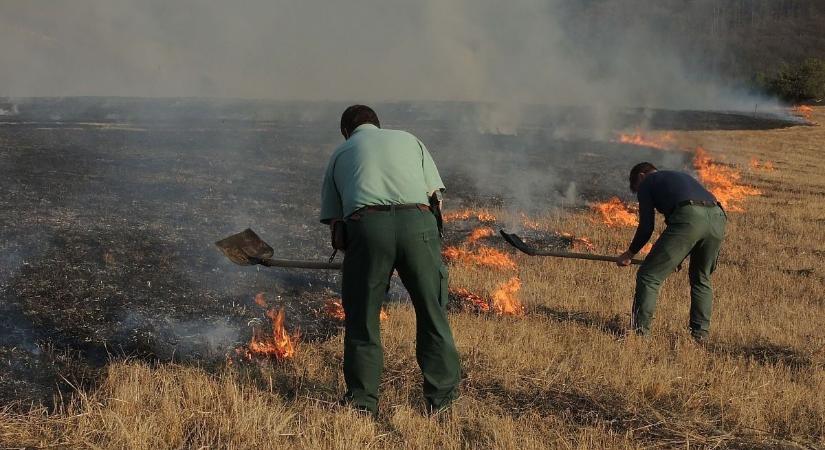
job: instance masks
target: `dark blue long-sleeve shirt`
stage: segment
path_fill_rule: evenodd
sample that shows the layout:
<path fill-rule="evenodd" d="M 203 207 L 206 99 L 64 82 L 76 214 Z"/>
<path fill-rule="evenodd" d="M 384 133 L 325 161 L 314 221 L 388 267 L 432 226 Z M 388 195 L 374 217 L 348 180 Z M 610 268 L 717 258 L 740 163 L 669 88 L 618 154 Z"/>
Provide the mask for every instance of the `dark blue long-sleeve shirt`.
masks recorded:
<path fill-rule="evenodd" d="M 716 198 L 693 177 L 686 173 L 674 171 L 657 171 L 647 175 L 639 186 L 637 195 L 639 203 L 639 224 L 629 249 L 633 254 L 638 253 L 649 240 L 654 229 L 655 219 L 655 213 L 654 208 L 667 217 L 671 214 L 679 203 L 688 200 L 716 203 Z"/>

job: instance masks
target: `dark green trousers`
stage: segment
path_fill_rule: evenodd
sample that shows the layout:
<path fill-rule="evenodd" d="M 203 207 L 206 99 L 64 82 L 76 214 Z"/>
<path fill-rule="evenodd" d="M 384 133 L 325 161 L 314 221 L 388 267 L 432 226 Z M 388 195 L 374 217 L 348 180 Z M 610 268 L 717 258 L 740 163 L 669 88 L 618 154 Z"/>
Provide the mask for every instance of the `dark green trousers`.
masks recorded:
<path fill-rule="evenodd" d="M 708 335 L 712 308 L 712 296 L 711 275 L 715 269 L 719 252 L 725 232 L 726 217 L 721 208 L 688 205 L 676 209 L 666 220 L 667 227 L 657 241 L 637 273 L 636 291 L 633 306 L 633 329 L 640 334 L 649 333 L 661 284 L 689 254 L 690 258 L 689 273 L 691 292 L 690 320 L 689 325 L 692 335 L 697 338 L 703 338 Z"/>
<path fill-rule="evenodd" d="M 343 267 L 342 302 L 346 315 L 345 325 L 344 374 L 348 390 L 344 398 L 354 406 L 376 412 L 379 392 L 379 382 L 383 367 L 383 352 L 380 340 L 380 309 L 386 295 L 392 272 L 396 270 L 409 293 L 416 313 L 416 356 L 423 375 L 424 396 L 431 407 L 437 409 L 446 406 L 455 396 L 460 377 L 459 359 L 447 317 L 446 308 L 448 297 L 448 274 L 441 258 L 441 243 L 434 216 L 429 212 L 416 209 L 367 212 L 348 219 L 346 225 L 348 242 Z"/>

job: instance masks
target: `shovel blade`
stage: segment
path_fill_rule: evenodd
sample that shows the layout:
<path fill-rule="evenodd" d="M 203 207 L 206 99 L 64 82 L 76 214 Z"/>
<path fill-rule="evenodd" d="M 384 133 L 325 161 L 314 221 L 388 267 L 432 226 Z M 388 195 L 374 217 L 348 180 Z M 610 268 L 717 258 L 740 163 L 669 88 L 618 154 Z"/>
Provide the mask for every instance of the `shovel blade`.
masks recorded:
<path fill-rule="evenodd" d="M 226 257 L 236 264 L 241 265 L 252 265 L 257 264 L 262 260 L 268 259 L 272 257 L 274 253 L 274 249 L 265 242 L 251 229 L 247 228 L 246 230 L 223 239 L 215 243 Z"/>
<path fill-rule="evenodd" d="M 531 256 L 535 256 L 535 251 L 526 244 L 519 236 L 515 234 L 507 233 L 503 230 L 500 231 L 501 236 L 510 244 L 517 249 Z"/>

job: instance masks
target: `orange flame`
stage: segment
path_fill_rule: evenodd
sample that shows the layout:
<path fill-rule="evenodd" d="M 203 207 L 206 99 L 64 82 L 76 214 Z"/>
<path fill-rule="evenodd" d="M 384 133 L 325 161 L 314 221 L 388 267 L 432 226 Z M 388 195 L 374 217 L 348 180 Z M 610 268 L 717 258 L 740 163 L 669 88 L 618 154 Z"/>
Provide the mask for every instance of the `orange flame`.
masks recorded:
<path fill-rule="evenodd" d="M 478 221 L 487 223 L 496 221 L 497 217 L 486 209 L 480 209 L 476 210 L 470 209 L 465 209 L 461 210 L 444 212 L 443 219 L 445 221 L 468 220 L 475 217 Z"/>
<path fill-rule="evenodd" d="M 545 225 L 541 222 L 537 220 L 532 219 L 524 213 L 520 213 L 522 225 L 526 228 L 534 230 L 538 230 L 544 228 Z"/>
<path fill-rule="evenodd" d="M 810 122 L 812 118 L 813 112 L 813 108 L 809 106 L 805 105 L 798 105 L 791 108 L 792 112 L 796 115 L 801 117 Z"/>
<path fill-rule="evenodd" d="M 272 308 L 267 310 L 266 315 L 272 322 L 272 330 L 270 334 L 259 328 L 253 329 L 253 335 L 250 341 L 245 347 L 236 349 L 238 355 L 250 360 L 254 358 L 270 358 L 278 360 L 283 360 L 293 357 L 295 353 L 295 345 L 298 335 L 290 336 L 284 326 L 284 322 L 285 314 L 283 309 L 278 309 Z M 262 292 L 255 296 L 255 303 L 264 308 L 269 308 Z"/>
<path fill-rule="evenodd" d="M 270 336 L 260 331 L 253 333 L 253 337 L 248 346 L 249 352 L 257 356 L 268 356 L 277 359 L 284 359 L 294 357 L 295 350 L 293 339 L 287 332 L 283 324 L 284 322 L 285 314 L 283 309 L 269 309 L 266 314 L 268 318 L 272 321 L 272 335 Z"/>
<path fill-rule="evenodd" d="M 493 236 L 495 233 L 493 229 L 486 227 L 480 227 L 472 231 L 470 235 L 465 242 L 472 244 L 483 238 Z"/>
<path fill-rule="evenodd" d="M 775 168 L 772 162 L 767 160 L 761 161 L 756 158 L 751 158 L 750 162 L 750 166 L 752 170 L 760 170 L 768 172 L 774 171 Z"/>
<path fill-rule="evenodd" d="M 637 129 L 635 134 L 628 134 L 620 133 L 618 137 L 618 142 L 665 150 L 673 148 L 675 145 L 675 139 L 671 133 L 655 134 L 644 134 Z"/>
<path fill-rule="evenodd" d="M 603 223 L 610 227 L 617 226 L 634 226 L 638 225 L 638 218 L 636 214 L 616 196 L 605 202 L 595 203 L 590 205 L 593 210 L 601 215 L 601 219 Z"/>
<path fill-rule="evenodd" d="M 466 289 L 462 288 L 450 288 L 449 292 L 451 296 L 458 299 L 461 305 L 461 308 L 482 313 L 488 313 L 490 309 L 489 301 L 478 295 L 473 293 Z"/>
<path fill-rule="evenodd" d="M 580 251 L 584 250 L 591 251 L 595 251 L 595 245 L 586 237 L 576 237 L 570 233 L 560 232 L 559 235 L 560 236 L 571 240 L 573 250 Z"/>
<path fill-rule="evenodd" d="M 489 247 L 481 247 L 473 252 L 469 250 L 452 246 L 444 247 L 442 254 L 447 261 L 465 263 L 494 268 L 502 270 L 512 270 L 517 268 L 516 264 L 507 254 Z"/>
<path fill-rule="evenodd" d="M 642 249 L 640 249 L 639 254 L 649 254 L 649 253 L 652 249 L 653 245 L 654 244 L 649 242 L 642 247 Z"/>
<path fill-rule="evenodd" d="M 713 194 L 722 205 L 726 209 L 730 211 L 742 211 L 742 207 L 737 204 L 749 196 L 760 195 L 761 191 L 755 188 L 739 184 L 740 176 L 739 172 L 730 167 L 713 162 L 706 150 L 701 147 L 696 147 L 693 164 L 701 180 Z"/>
<path fill-rule="evenodd" d="M 496 290 L 492 293 L 492 306 L 497 315 L 506 315 L 519 316 L 524 314 L 524 308 L 520 300 L 518 299 L 517 294 L 521 287 L 521 282 L 518 276 L 514 276 L 507 281 L 498 286 Z"/>
<path fill-rule="evenodd" d="M 344 321 L 346 317 L 344 309 L 342 305 L 341 299 L 331 298 L 327 300 L 322 308 L 322 312 L 328 317 L 337 321 Z M 382 306 L 379 317 L 381 321 L 388 320 L 388 314 Z"/>
<path fill-rule="evenodd" d="M 268 305 L 265 299 L 264 293 L 258 293 L 255 298 L 255 303 L 259 306 L 263 308 L 268 308 Z"/>
<path fill-rule="evenodd" d="M 331 299 L 326 300 L 326 301 L 322 309 L 322 311 L 326 316 L 338 321 L 345 321 L 345 313 L 340 299 Z"/>

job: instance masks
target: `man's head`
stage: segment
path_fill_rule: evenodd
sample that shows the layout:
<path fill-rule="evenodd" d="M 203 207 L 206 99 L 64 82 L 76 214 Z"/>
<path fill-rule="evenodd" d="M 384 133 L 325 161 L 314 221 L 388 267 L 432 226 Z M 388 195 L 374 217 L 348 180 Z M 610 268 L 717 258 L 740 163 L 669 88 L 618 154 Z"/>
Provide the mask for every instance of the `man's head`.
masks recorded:
<path fill-rule="evenodd" d="M 380 122 L 374 110 L 367 106 L 363 105 L 351 105 L 342 113 L 340 126 L 342 135 L 347 139 L 349 138 L 357 127 L 363 124 L 368 123 L 380 127 Z"/>
<path fill-rule="evenodd" d="M 635 193 L 638 192 L 638 189 L 643 179 L 649 174 L 656 171 L 657 169 L 654 165 L 648 162 L 643 162 L 638 164 L 637 164 L 631 169 L 629 177 L 629 182 L 631 191 Z"/>

